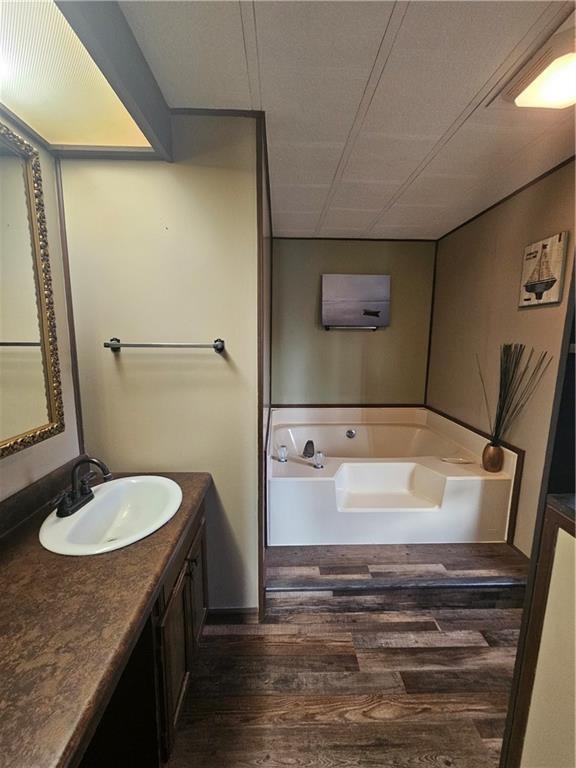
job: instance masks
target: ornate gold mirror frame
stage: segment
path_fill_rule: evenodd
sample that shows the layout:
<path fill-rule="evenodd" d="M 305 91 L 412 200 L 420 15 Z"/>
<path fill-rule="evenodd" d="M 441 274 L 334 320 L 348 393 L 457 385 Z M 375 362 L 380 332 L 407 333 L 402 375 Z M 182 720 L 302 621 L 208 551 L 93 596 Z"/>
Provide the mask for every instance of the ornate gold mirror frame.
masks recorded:
<path fill-rule="evenodd" d="M 31 229 L 42 357 L 47 403 L 48 423 L 31 429 L 21 434 L 0 441 L 0 459 L 56 435 L 64 430 L 64 415 L 52 285 L 40 162 L 37 150 L 31 145 L 0 122 L 0 141 L 23 160 L 29 219 Z"/>

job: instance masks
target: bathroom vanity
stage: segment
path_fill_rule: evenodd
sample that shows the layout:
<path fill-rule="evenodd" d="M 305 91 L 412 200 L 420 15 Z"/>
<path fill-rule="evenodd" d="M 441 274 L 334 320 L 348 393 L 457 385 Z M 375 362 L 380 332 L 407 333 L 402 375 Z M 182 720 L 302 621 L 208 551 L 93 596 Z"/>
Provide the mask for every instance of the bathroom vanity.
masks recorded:
<path fill-rule="evenodd" d="M 0 568 L 3 586 L 0 595 L 0 623 L 2 642 L 0 661 L 1 694 L 0 752 L 3 768 L 54 768 L 58 766 L 149 768 L 160 765 L 169 757 L 181 705 L 195 663 L 198 644 L 207 610 L 206 553 L 204 498 L 212 482 L 209 474 L 165 474 L 179 484 L 184 495 L 180 509 L 168 523 L 147 538 L 127 547 L 99 555 L 83 557 L 60 556 L 44 549 L 38 541 L 38 530 L 49 509 L 43 509 L 3 541 L 0 547 Z"/>

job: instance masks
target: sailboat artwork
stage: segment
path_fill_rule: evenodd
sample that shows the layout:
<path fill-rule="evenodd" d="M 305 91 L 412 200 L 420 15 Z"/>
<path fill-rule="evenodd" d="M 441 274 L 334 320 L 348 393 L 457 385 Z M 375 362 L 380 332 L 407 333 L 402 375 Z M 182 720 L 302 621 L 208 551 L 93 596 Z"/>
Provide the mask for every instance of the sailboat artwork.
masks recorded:
<path fill-rule="evenodd" d="M 548 247 L 545 242 L 542 246 L 541 254 L 537 264 L 532 271 L 527 282 L 523 285 L 527 293 L 534 293 L 537 300 L 541 300 L 544 293 L 552 288 L 557 281 L 557 279 L 552 272 L 549 261 Z"/>
<path fill-rule="evenodd" d="M 524 253 L 519 303 L 519 307 L 534 306 L 555 303 L 561 301 L 562 285 L 568 237 L 568 232 L 562 232 L 526 247 Z"/>

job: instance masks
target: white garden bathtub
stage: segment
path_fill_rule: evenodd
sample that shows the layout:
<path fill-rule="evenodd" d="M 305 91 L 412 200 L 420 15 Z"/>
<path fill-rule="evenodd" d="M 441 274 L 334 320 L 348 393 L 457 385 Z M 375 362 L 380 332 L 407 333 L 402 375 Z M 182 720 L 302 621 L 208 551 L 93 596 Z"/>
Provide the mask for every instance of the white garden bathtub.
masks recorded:
<path fill-rule="evenodd" d="M 480 457 L 485 440 L 475 433 L 423 408 L 319 409 L 273 409 L 269 444 L 268 469 L 268 545 L 433 543 L 505 541 L 516 455 L 506 450 L 504 470 L 496 474 L 487 473 L 481 468 Z M 303 447 L 310 439 L 325 454 L 324 467 L 316 470 L 312 460 L 302 458 Z M 288 462 L 280 463 L 276 456 L 280 445 L 288 448 Z"/>
<path fill-rule="evenodd" d="M 311 439 L 317 448 L 332 457 L 361 458 L 386 458 L 415 457 L 432 455 L 445 456 L 458 455 L 465 450 L 455 442 L 431 430 L 426 424 L 410 423 L 376 423 L 368 424 L 345 421 L 341 424 L 303 424 L 279 425 L 275 427 L 273 437 L 274 449 L 283 444 L 287 446 L 292 456 L 300 455 L 307 440 Z M 355 432 L 354 437 L 347 437 L 346 433 L 350 430 Z"/>

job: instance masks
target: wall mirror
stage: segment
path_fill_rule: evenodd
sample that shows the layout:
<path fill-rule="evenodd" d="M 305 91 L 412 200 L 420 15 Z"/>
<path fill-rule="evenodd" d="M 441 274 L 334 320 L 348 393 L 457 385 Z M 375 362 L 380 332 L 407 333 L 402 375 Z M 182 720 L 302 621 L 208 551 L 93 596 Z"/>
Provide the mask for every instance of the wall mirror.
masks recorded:
<path fill-rule="evenodd" d="M 63 431 L 64 422 L 49 255 L 39 156 L 36 149 L 0 122 L 0 458 L 25 448 Z"/>

